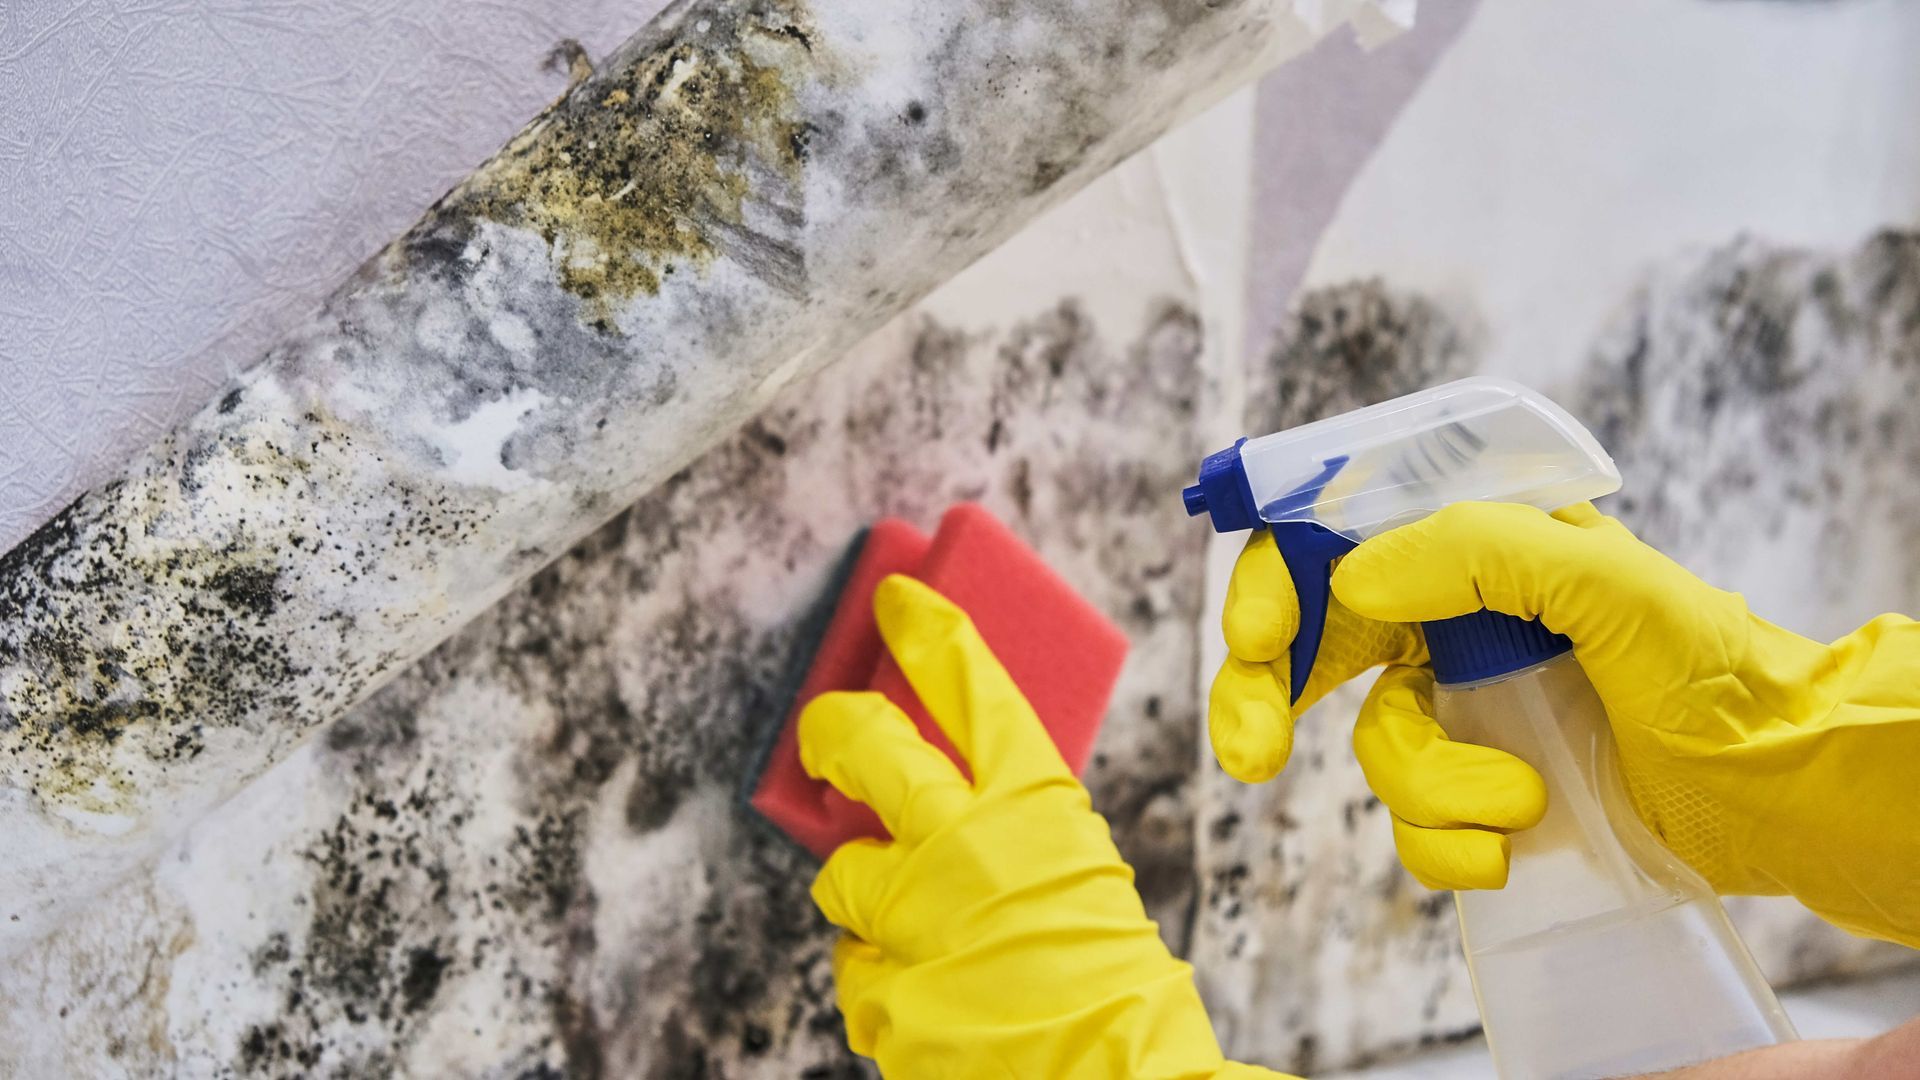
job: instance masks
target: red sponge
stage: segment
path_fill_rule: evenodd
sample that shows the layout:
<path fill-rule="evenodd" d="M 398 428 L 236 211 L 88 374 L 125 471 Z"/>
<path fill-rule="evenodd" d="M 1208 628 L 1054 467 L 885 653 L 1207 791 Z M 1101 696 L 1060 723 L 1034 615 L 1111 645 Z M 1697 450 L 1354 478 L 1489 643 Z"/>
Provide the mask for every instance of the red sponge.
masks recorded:
<path fill-rule="evenodd" d="M 881 643 L 871 610 L 873 590 L 888 573 L 910 573 L 967 610 L 986 641 L 1031 703 L 1074 773 L 1083 771 L 1128 648 L 1124 634 L 1061 579 L 1032 551 L 983 507 L 963 503 L 948 511 L 931 543 L 909 526 L 894 520 L 880 521 L 869 533 L 750 802 L 763 815 L 822 859 L 845 840 L 887 835 L 871 811 L 806 776 L 799 760 L 795 722 L 804 703 L 829 690 L 872 688 L 885 694 L 911 716 L 928 739 L 959 760 Z"/>
<path fill-rule="evenodd" d="M 846 577 L 828 625 L 820 637 L 809 668 L 798 689 L 767 762 L 748 800 L 754 809 L 822 859 L 847 838 L 887 835 L 879 820 L 868 808 L 838 795 L 827 783 L 809 778 L 800 760 L 796 723 L 803 706 L 819 694 L 837 690 L 867 690 L 884 649 L 872 611 L 872 596 L 880 581 L 892 573 L 912 573 L 923 560 L 933 541 L 906 522 L 885 518 L 868 529 L 856 559 Z"/>

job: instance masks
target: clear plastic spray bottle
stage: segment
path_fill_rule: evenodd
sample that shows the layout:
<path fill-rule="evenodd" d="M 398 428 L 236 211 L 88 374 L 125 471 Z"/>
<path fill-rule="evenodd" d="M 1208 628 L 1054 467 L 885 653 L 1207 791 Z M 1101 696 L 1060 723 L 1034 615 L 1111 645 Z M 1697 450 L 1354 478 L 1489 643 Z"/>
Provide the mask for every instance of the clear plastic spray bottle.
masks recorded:
<path fill-rule="evenodd" d="M 1436 718 L 1450 737 L 1506 750 L 1535 767 L 1545 779 L 1549 806 L 1540 825 L 1513 836 L 1510 881 L 1504 890 L 1455 893 L 1465 955 L 1496 1069 L 1512 1080 L 1583 1080 L 1668 1069 L 1794 1038 L 1793 1028 L 1708 885 L 1647 832 L 1627 799 L 1603 705 L 1571 652 L 1571 642 L 1535 621 L 1484 611 L 1423 626 L 1436 678 Z M 1301 627 L 1290 649 L 1292 694 L 1297 701 L 1319 650 L 1334 561 L 1365 539 L 1460 501 L 1506 501 L 1550 510 L 1617 491 L 1619 471 L 1589 432 L 1550 400 L 1511 381 L 1474 377 L 1237 445 L 1207 458 L 1185 497 L 1190 515 L 1208 513 L 1217 532 L 1270 527 L 1289 570 L 1301 610 Z"/>

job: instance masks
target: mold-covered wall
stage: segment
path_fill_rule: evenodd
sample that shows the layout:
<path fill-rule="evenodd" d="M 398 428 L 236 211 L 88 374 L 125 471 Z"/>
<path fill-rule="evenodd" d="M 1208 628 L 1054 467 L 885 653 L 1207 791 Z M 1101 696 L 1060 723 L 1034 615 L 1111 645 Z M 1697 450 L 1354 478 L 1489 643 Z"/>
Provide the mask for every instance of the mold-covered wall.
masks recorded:
<path fill-rule="evenodd" d="M 0 889 L 0 946 L 48 928 L 61 910 L 151 856 L 193 820 L 803 377 L 1172 123 L 1308 43 L 1354 7 L 1256 0 L 1216 3 L 1120 0 L 1078 6 L 845 3 L 817 7 L 794 0 L 690 0 L 672 5 L 571 88 L 204 407 L 0 558 L 0 816 L 13 840 Z"/>
<path fill-rule="evenodd" d="M 1199 709 L 1219 649 L 1215 612 L 1234 539 L 1210 540 L 1173 507 L 1195 455 L 1232 439 L 1478 370 L 1534 381 L 1596 425 L 1629 474 L 1617 511 L 1701 573 L 1751 594 L 1764 613 L 1817 634 L 1839 633 L 1874 609 L 1916 607 L 1909 485 L 1914 255 L 1915 149 L 1884 118 L 1908 107 L 1910 65 L 1894 64 L 1913 20 L 1877 0 L 1834 5 L 1490 1 L 1453 7 L 1372 53 L 1335 39 L 1244 96 L 1120 166 L 822 372 L 773 392 L 758 420 L 730 436 L 583 539 L 372 698 L 297 748 L 137 872 L 0 963 L 0 1071 L 10 1075 L 863 1076 L 841 1044 L 824 957 L 831 936 L 804 901 L 810 867 L 737 811 L 733 797 L 751 740 L 774 718 L 795 632 L 858 525 L 884 512 L 928 522 L 953 498 L 983 498 L 1129 632 L 1135 647 L 1088 776 L 1170 944 L 1192 957 L 1222 1039 L 1247 1060 L 1314 1073 L 1475 1036 L 1449 901 L 1407 879 L 1347 745 L 1357 689 L 1304 717 L 1288 774 L 1258 789 L 1229 782 L 1206 760 Z M 775 128 L 729 129 L 753 162 L 743 203 L 727 177 L 662 161 L 662 188 L 708 215 L 701 237 L 660 234 L 650 210 L 589 235 L 665 254 L 611 271 L 554 242 L 539 214 L 490 206 L 480 232 L 513 228 L 583 325 L 673 296 L 689 265 L 784 275 L 778 202 L 794 183 Z M 1787 903 L 1732 904 L 1763 965 L 1779 981 L 1829 976 L 1907 958 L 1827 931 Z M 529 436 L 503 457 L 456 457 L 480 429 L 459 429 L 420 453 L 494 478 L 552 467 L 557 445 Z M 268 579 L 182 560 L 212 615 L 249 627 Z M 525 397 L 484 381 L 390 385 L 368 409 Z M 902 86 L 880 133 L 940 129 L 941 111 Z M 459 346 L 511 366 L 516 327 L 490 323 Z M 786 99 L 743 65 L 721 71 L 721 95 L 766 94 L 779 121 Z M 1770 60 L 1786 43 L 1816 89 L 1783 87 Z M 928 176 L 945 153 L 932 137 L 890 168 Z M 1855 131 L 1846 168 L 1826 170 L 1832 131 Z M 1674 180 L 1691 168 L 1742 180 L 1712 191 Z M 445 255 L 459 231 L 423 236 L 419 258 Z M 564 395 L 571 375 L 545 368 L 525 377 Z M 440 586 L 466 604 L 475 577 L 450 573 Z M 1662 93 L 1622 95 L 1623 67 Z M 650 337 L 634 369 L 658 372 Z M 537 179 L 508 161 L 508 188 Z M 914 225 L 875 241 L 920 242 Z"/>
<path fill-rule="evenodd" d="M 799 625 L 860 527 L 886 513 L 930 524 L 954 500 L 985 501 L 1127 631 L 1135 647 L 1088 778 L 1170 941 L 1183 948 L 1194 897 L 1192 787 L 1200 754 L 1196 683 L 1206 539 L 1170 497 L 1195 457 L 1207 351 L 1192 283 L 1161 221 L 1107 247 L 1136 260 L 1130 304 L 1097 312 L 1067 289 L 1003 309 L 969 302 L 969 326 L 941 317 L 942 299 L 897 323 L 840 365 L 782 395 L 759 418 L 613 520 L 206 821 L 152 879 L 133 880 L 15 960 L 5 973 L 0 1068 L 12 1074 L 651 1076 L 864 1076 L 844 1047 L 826 965 L 831 933 L 809 903 L 810 860 L 736 805 L 753 745 L 779 717 Z M 1133 197 L 1164 198 L 1153 170 L 1142 161 L 1077 205 L 1041 239 L 1071 235 Z M 57 1025 L 40 1022 L 50 1002 L 67 1011 Z"/>

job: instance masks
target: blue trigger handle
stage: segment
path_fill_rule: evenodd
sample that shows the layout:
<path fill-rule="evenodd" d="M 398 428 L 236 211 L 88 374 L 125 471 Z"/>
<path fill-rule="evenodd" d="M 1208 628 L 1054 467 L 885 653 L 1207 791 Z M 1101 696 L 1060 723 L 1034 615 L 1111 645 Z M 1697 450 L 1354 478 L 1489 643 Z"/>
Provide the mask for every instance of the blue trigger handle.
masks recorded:
<path fill-rule="evenodd" d="M 1308 682 L 1325 630 L 1326 616 L 1330 601 L 1332 564 L 1334 560 L 1354 549 L 1358 542 L 1316 523 L 1293 521 L 1269 525 L 1292 582 L 1299 610 L 1299 625 L 1289 649 L 1290 669 L 1290 702 L 1298 703 Z"/>
<path fill-rule="evenodd" d="M 1333 561 L 1357 547 L 1357 541 L 1309 519 L 1326 486 L 1350 460 L 1345 454 L 1326 459 L 1319 474 L 1264 506 L 1257 504 L 1240 453 L 1244 438 L 1229 448 L 1209 456 L 1202 462 L 1197 483 L 1183 490 L 1183 499 L 1189 516 L 1209 515 L 1216 531 L 1229 532 L 1265 526 L 1271 530 L 1292 582 L 1300 614 L 1299 627 L 1289 648 L 1291 702 L 1297 702 L 1304 691 L 1324 635 Z"/>

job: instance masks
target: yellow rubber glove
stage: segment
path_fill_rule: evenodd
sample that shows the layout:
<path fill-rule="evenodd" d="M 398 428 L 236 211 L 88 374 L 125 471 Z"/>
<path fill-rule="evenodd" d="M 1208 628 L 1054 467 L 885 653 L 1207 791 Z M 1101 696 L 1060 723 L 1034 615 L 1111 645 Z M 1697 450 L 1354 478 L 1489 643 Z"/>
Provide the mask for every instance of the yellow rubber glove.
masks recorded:
<path fill-rule="evenodd" d="M 972 781 L 921 736 L 906 716 L 877 693 L 826 693 L 809 704 L 799 720 L 800 755 L 809 773 L 875 809 L 895 839 L 851 841 L 830 856 L 813 886 L 813 897 L 829 920 L 846 930 L 833 955 L 836 986 L 852 1049 L 877 1061 L 884 1076 L 914 1080 L 1208 1078 L 1273 1078 L 1277 1074 L 1224 1061 L 1187 965 L 1167 952 L 1107 829 L 1028 704 L 962 611 L 923 584 L 896 575 L 881 583 L 874 600 L 881 634 L 921 700 L 969 765 Z"/>
<path fill-rule="evenodd" d="M 1230 579 L 1222 626 L 1229 654 L 1213 684 L 1209 704 L 1209 732 L 1215 754 L 1228 774 L 1246 783 L 1266 782 L 1282 770 L 1291 751 L 1293 718 L 1338 685 L 1373 668 L 1388 665 L 1364 703 L 1354 734 L 1355 752 L 1371 788 L 1390 812 L 1399 858 L 1416 878 L 1430 888 L 1498 888 L 1506 884 L 1510 852 L 1507 832 L 1537 824 L 1547 808 L 1545 786 L 1537 772 L 1517 758 L 1495 749 L 1450 741 L 1431 717 L 1431 679 L 1422 638 L 1410 624 L 1364 618 L 1335 597 L 1330 599 L 1321 646 L 1299 703 L 1289 704 L 1290 663 L 1287 649 L 1299 627 L 1298 603 L 1287 571 L 1270 531 L 1252 533 Z"/>
<path fill-rule="evenodd" d="M 1635 809 L 1656 835 L 1722 893 L 1791 894 L 1823 918 L 1849 931 L 1920 947 L 1920 625 L 1898 615 L 1884 615 L 1830 646 L 1806 639 L 1753 616 L 1741 596 L 1711 587 L 1636 538 L 1622 525 L 1584 504 L 1549 515 L 1520 505 L 1460 504 L 1364 543 L 1337 566 L 1332 587 L 1343 605 L 1373 619 L 1412 622 L 1458 616 L 1483 607 L 1541 621 L 1574 641 L 1575 654 L 1606 707 Z M 1397 713 L 1430 715 L 1430 705 L 1412 686 L 1386 691 Z M 1465 788 L 1433 798 L 1459 803 L 1463 818 L 1483 817 Z M 1454 786 L 1459 776 L 1411 776 L 1435 789 Z"/>

